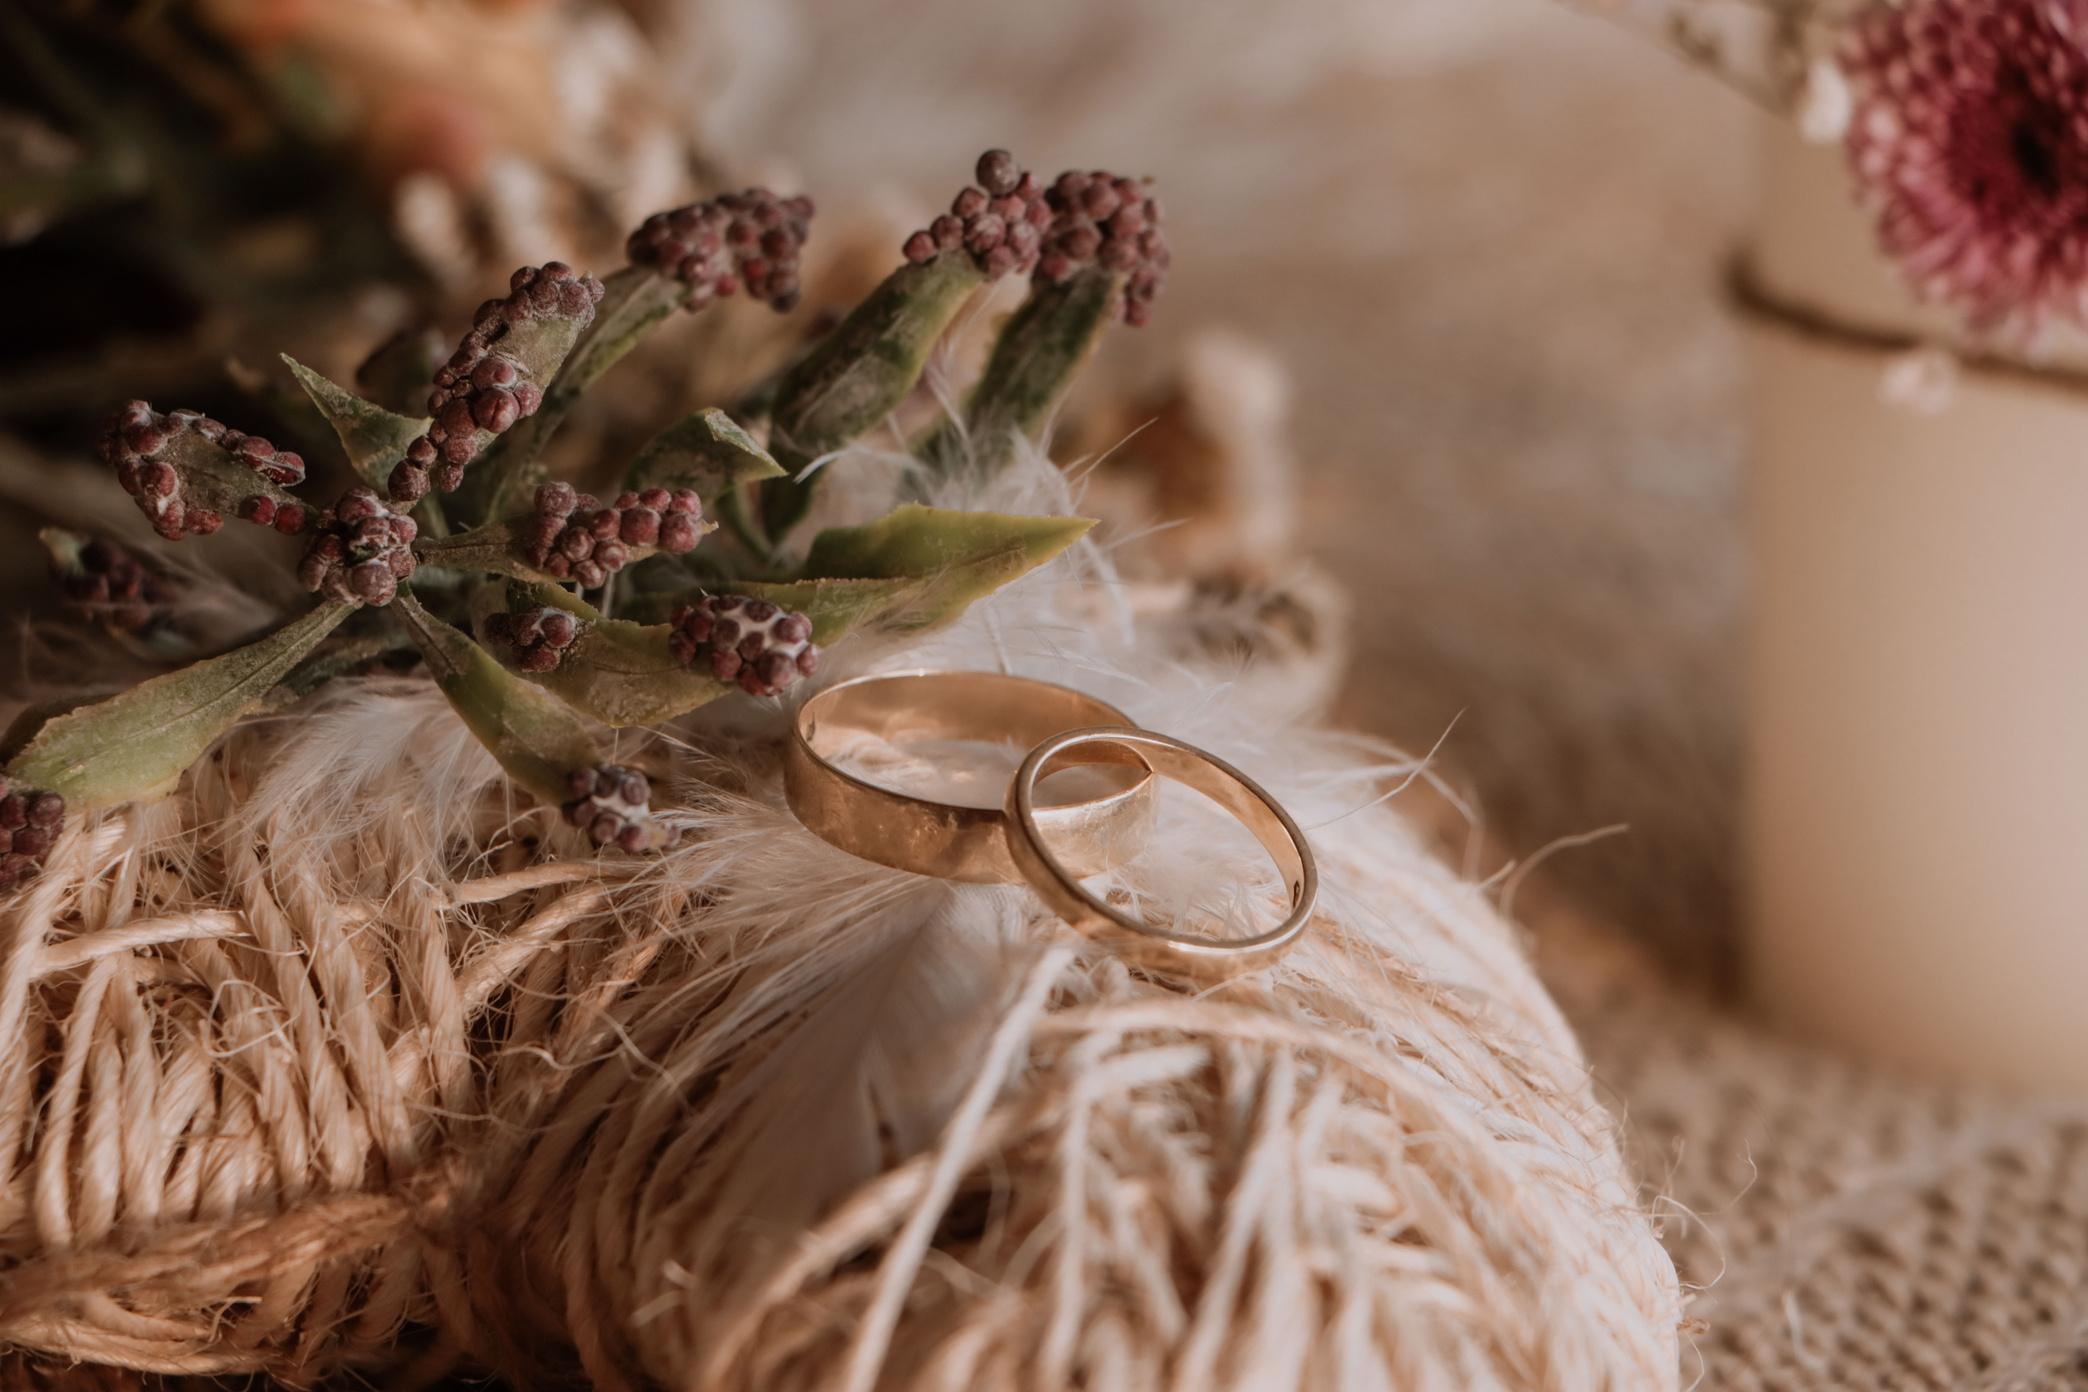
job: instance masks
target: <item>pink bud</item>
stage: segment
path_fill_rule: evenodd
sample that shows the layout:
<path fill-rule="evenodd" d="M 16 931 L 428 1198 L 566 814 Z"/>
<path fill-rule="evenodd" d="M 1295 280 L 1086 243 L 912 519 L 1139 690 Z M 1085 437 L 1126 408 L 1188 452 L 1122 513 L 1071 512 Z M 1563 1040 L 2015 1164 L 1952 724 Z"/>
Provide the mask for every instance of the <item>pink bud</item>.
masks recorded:
<path fill-rule="evenodd" d="M 474 368 L 471 375 L 473 385 L 481 391 L 512 384 L 517 375 L 514 363 L 503 356 L 489 355 Z"/>
<path fill-rule="evenodd" d="M 672 512 L 661 519 L 657 543 L 661 549 L 673 555 L 682 555 L 694 549 L 701 539 L 700 524 L 696 518 L 684 512 Z"/>
<path fill-rule="evenodd" d="M 914 232 L 907 240 L 903 249 L 906 259 L 912 264 L 921 264 L 933 258 L 938 249 L 935 239 L 928 231 L 923 230 Z"/>
<path fill-rule="evenodd" d="M 990 194 L 1000 195 L 1011 193 L 1023 176 L 1012 154 L 1006 150 L 995 148 L 987 151 L 979 157 L 974 175 Z"/>
<path fill-rule="evenodd" d="M 661 520 L 659 514 L 651 508 L 633 506 L 622 513 L 620 537 L 623 542 L 632 546 L 653 545 L 659 537 Z"/>
<path fill-rule="evenodd" d="M 396 578 L 388 565 L 380 561 L 368 561 L 350 568 L 347 577 L 348 589 L 358 598 L 368 604 L 380 607 L 390 602 L 396 591 Z"/>
<path fill-rule="evenodd" d="M 495 389 L 484 392 L 474 399 L 472 411 L 473 418 L 479 426 L 496 434 L 503 433 L 512 426 L 521 414 L 516 397 L 508 392 Z"/>
<path fill-rule="evenodd" d="M 539 485 L 534 496 L 535 509 L 540 516 L 556 515 L 561 518 L 571 513 L 577 505 L 578 496 L 571 484 L 561 481 L 554 481 Z"/>

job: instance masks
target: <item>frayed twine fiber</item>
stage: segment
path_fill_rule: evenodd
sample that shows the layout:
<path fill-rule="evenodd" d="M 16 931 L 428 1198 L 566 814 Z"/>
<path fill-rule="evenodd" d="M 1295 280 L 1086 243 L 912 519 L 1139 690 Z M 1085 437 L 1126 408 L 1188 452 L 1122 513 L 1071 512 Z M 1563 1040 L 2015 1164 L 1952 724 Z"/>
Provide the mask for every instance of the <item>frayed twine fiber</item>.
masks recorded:
<path fill-rule="evenodd" d="M 167 802 L 75 822 L 43 875 L 0 912 L 0 1343 L 139 1370 L 271 1373 L 297 1382 L 347 1364 L 405 1381 L 471 1360 L 522 1384 L 719 1389 L 1654 1389 L 1675 1385 L 1677 1291 L 1567 1030 L 1484 895 L 1435 863 L 1379 798 L 1412 764 L 1278 715 L 1284 692 L 1167 661 L 1094 614 L 1107 564 L 1085 551 L 983 604 L 955 630 L 900 653 L 841 648 L 834 676 L 895 664 L 991 666 L 1078 685 L 1239 764 L 1281 796 L 1311 833 L 1327 884 L 1310 940 L 1274 971 L 1191 997 L 1142 981 L 1062 931 L 1025 891 L 932 882 L 856 861 L 806 834 L 782 807 L 774 753 L 786 713 L 735 699 L 616 752 L 651 768 L 685 844 L 658 860 L 586 859 L 566 828 L 510 790 L 429 685 L 409 679 L 349 681 L 230 734 Z M 1234 870 L 1188 822 L 1171 823 L 1117 887 L 1155 911 Z"/>

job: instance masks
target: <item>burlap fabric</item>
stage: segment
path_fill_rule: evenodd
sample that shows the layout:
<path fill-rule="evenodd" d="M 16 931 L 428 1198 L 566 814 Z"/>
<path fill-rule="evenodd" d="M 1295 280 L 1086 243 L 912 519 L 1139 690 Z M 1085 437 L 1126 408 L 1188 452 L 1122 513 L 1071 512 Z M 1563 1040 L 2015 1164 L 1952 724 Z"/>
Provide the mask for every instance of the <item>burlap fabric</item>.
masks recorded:
<path fill-rule="evenodd" d="M 2088 1106 L 2044 1106 L 1913 1084 L 1784 1042 L 1664 985 L 1615 942 L 1570 924 L 1552 924 L 1540 935 L 1546 978 L 1583 1039 L 1605 1103 L 1628 1118 L 1629 1146 L 1686 1287 L 1694 1289 L 1684 1341 L 1683 1384 L 1734 1392 L 1944 1392 L 2067 1392 L 2088 1388 Z"/>

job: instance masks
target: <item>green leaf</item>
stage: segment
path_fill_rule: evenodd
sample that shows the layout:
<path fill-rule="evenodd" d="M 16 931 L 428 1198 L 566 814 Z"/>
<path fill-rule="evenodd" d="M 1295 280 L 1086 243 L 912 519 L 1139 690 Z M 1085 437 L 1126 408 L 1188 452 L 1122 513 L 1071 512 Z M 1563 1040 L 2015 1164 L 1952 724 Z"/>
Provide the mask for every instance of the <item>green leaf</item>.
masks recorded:
<path fill-rule="evenodd" d="M 1011 516 L 993 513 L 945 511 L 908 504 L 869 526 L 822 531 L 799 578 L 780 582 L 722 581 L 703 586 L 638 594 L 625 601 L 626 613 L 638 621 L 667 619 L 676 608 L 710 593 L 744 594 L 804 613 L 814 622 L 814 640 L 824 646 L 862 628 L 902 632 L 920 631 L 954 620 L 971 602 L 1053 558 L 1094 525 L 1090 519 Z"/>
<path fill-rule="evenodd" d="M 663 722 L 737 689 L 678 661 L 669 647 L 669 625 L 643 625 L 619 619 L 608 619 L 557 584 L 524 586 L 525 603 L 563 608 L 591 625 L 567 648 L 556 670 L 527 676 L 579 710 L 614 728 Z"/>
<path fill-rule="evenodd" d="M 430 419 L 399 416 L 345 389 L 285 354 L 282 359 L 336 432 L 353 468 L 371 485 L 382 493 L 388 489 L 390 476 L 412 442 L 428 431 Z"/>
<path fill-rule="evenodd" d="M 644 267 L 628 266 L 604 279 L 605 292 L 592 321 L 564 355 L 536 413 L 516 423 L 478 465 L 486 471 L 485 516 L 517 511 L 546 476 L 540 462 L 546 445 L 582 393 L 685 301 L 689 287 Z"/>
<path fill-rule="evenodd" d="M 575 712 L 552 695 L 509 672 L 469 636 L 428 613 L 404 586 L 392 606 L 406 622 L 439 686 L 475 737 L 489 750 L 511 778 L 554 807 L 568 799 L 568 776 L 574 771 L 601 763 L 600 751 L 586 725 Z"/>
<path fill-rule="evenodd" d="M 523 555 L 523 546 L 533 533 L 533 519 L 525 516 L 500 519 L 452 536 L 415 541 L 413 548 L 418 563 L 456 570 L 492 573 L 532 581 L 555 582 L 557 578 L 531 565 Z"/>
<path fill-rule="evenodd" d="M 841 448 L 884 421 L 917 382 L 932 348 L 984 277 L 967 253 L 956 249 L 922 263 L 904 265 L 880 284 L 833 332 L 786 375 L 777 392 L 770 446 L 777 460 L 794 475 L 818 459 Z M 764 524 L 772 542 L 778 542 L 808 511 L 815 481 L 770 484 L 763 491 Z"/>
<path fill-rule="evenodd" d="M 172 792 L 184 771 L 358 606 L 329 601 L 275 633 L 241 649 L 147 681 L 112 698 L 50 719 L 6 766 L 8 775 L 35 787 L 64 795 L 69 811 L 83 811 L 128 801 L 155 801 Z"/>
<path fill-rule="evenodd" d="M 746 595 L 806 614 L 813 624 L 813 642 L 828 645 L 860 628 L 882 626 L 889 616 L 905 614 L 917 600 L 925 582 L 904 577 L 880 579 L 849 579 L 833 578 L 777 582 L 734 581 L 640 595 L 624 602 L 624 612 L 636 622 L 661 622 L 683 605 L 691 604 L 711 593 Z"/>
<path fill-rule="evenodd" d="M 777 462 L 722 409 L 708 408 L 679 420 L 655 436 L 628 465 L 623 487 L 637 492 L 650 488 L 693 489 L 709 510 L 721 494 L 742 484 L 780 476 L 784 472 Z"/>
<path fill-rule="evenodd" d="M 910 578 L 921 582 L 905 606 L 878 617 L 880 622 L 896 628 L 925 629 L 953 620 L 972 602 L 1058 555 L 1095 525 L 1091 518 L 1041 517 L 936 509 L 909 504 L 866 526 L 824 529 L 816 538 L 800 574 L 801 579 L 843 578 L 852 579 Z"/>
<path fill-rule="evenodd" d="M 1111 312 L 1122 292 L 1124 276 L 1092 265 L 1060 284 L 1040 285 L 1002 327 L 986 367 L 966 404 L 964 429 L 947 420 L 915 453 L 939 473 L 950 473 L 966 462 L 987 473 L 996 473 L 1013 460 L 1015 435 L 1033 435 L 1040 430 L 1111 320 Z"/>

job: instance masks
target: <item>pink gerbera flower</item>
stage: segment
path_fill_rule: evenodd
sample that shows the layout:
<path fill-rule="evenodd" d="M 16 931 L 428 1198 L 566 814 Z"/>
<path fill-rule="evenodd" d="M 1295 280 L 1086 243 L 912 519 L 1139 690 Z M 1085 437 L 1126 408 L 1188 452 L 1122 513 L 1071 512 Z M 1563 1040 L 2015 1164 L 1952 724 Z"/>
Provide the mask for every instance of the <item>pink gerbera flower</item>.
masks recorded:
<path fill-rule="evenodd" d="M 1846 140 L 1860 196 L 1878 220 L 1880 241 L 1921 295 L 1958 306 L 1981 330 L 2011 323 L 2028 332 L 2053 315 L 2088 323 L 2088 51 L 2077 36 L 2072 0 L 1910 0 L 1875 4 L 1856 18 L 1845 38 L 1839 62 L 1858 95 Z"/>

